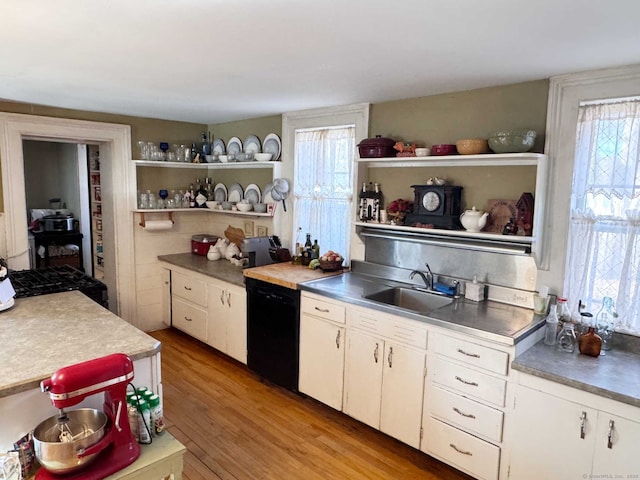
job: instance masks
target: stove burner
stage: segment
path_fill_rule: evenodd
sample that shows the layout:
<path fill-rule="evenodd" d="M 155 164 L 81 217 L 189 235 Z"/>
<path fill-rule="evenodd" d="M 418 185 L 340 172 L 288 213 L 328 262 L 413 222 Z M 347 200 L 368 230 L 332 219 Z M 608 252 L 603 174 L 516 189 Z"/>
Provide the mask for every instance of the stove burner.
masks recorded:
<path fill-rule="evenodd" d="M 87 296 L 106 308 L 108 307 L 107 288 L 105 284 L 68 265 L 52 266 L 34 270 L 11 271 L 9 277 L 16 293 L 15 298 L 21 298 L 75 290 L 79 290 Z"/>

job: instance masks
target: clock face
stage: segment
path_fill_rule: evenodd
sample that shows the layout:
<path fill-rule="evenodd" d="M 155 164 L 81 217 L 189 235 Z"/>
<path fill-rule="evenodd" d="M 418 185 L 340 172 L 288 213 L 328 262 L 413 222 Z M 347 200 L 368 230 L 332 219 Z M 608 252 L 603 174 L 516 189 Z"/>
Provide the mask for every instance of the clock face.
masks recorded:
<path fill-rule="evenodd" d="M 422 203 L 425 209 L 430 212 L 437 210 L 440 205 L 441 201 L 440 197 L 437 193 L 433 191 L 429 191 L 424 194 L 422 201 Z"/>

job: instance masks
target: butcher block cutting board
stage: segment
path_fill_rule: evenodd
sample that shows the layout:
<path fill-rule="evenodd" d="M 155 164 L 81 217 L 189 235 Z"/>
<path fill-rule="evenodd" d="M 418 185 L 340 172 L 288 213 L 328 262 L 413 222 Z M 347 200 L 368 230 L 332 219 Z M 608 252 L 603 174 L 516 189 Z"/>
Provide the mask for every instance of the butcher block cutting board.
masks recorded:
<path fill-rule="evenodd" d="M 310 269 L 306 266 L 297 265 L 293 265 L 289 262 L 284 262 L 257 267 L 244 269 L 242 274 L 247 277 L 282 286 L 286 288 L 297 290 L 298 284 L 307 281 L 320 279 L 342 274 L 341 270 L 333 272 L 324 272 L 319 269 L 314 270 Z"/>

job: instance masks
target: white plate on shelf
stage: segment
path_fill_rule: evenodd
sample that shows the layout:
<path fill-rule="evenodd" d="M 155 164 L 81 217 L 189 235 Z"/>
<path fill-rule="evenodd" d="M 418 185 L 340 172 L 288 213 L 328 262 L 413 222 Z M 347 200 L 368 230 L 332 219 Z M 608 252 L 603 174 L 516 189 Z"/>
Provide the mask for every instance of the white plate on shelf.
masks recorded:
<path fill-rule="evenodd" d="M 241 185 L 237 183 L 230 184 L 228 191 L 228 201 L 237 203 L 243 199 L 244 195 L 244 191 Z"/>
<path fill-rule="evenodd" d="M 251 184 L 246 187 L 244 194 L 244 198 L 249 201 L 250 204 L 260 203 L 262 197 L 261 192 L 259 188 L 256 184 Z"/>
<path fill-rule="evenodd" d="M 278 135 L 274 133 L 269 133 L 265 138 L 262 146 L 263 152 L 268 153 L 272 153 L 272 160 L 278 160 L 280 157 L 282 147 L 281 146 L 281 141 Z"/>
<path fill-rule="evenodd" d="M 214 200 L 220 202 L 227 201 L 227 189 L 225 185 L 221 183 L 219 183 L 215 185 L 214 190 Z"/>
<path fill-rule="evenodd" d="M 242 141 L 237 137 L 233 137 L 228 141 L 227 148 L 227 153 L 229 154 L 233 154 L 242 153 L 243 151 Z"/>
<path fill-rule="evenodd" d="M 212 146 L 212 151 L 214 155 L 219 155 L 224 154 L 226 153 L 226 149 L 224 141 L 221 139 L 214 139 Z"/>
<path fill-rule="evenodd" d="M 258 137 L 254 135 L 249 135 L 251 136 L 246 137 L 244 141 L 244 153 L 261 153 L 261 146 L 260 141 Z"/>

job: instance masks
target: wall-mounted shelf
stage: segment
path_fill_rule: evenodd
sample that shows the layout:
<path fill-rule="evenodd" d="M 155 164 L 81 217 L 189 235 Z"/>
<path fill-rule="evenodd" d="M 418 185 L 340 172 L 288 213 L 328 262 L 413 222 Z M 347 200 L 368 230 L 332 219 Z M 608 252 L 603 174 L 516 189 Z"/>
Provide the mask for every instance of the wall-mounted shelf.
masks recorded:
<path fill-rule="evenodd" d="M 135 209 L 133 212 L 142 214 L 143 218 L 145 213 L 170 213 L 170 219 L 173 212 L 185 212 L 208 213 L 213 213 L 227 215 L 261 217 L 273 217 L 278 203 L 274 203 L 272 208 L 265 213 L 261 213 L 253 211 L 245 212 L 229 210 L 202 208 L 186 208 L 164 209 Z"/>
<path fill-rule="evenodd" d="M 133 161 L 137 167 L 171 168 L 186 169 L 213 169 L 217 170 L 222 169 L 272 169 L 275 173 L 280 171 L 281 162 L 277 161 L 261 162 L 256 161 L 246 162 L 212 163 L 197 163 L 175 162 L 136 160 Z"/>
<path fill-rule="evenodd" d="M 457 155 L 417 157 L 360 158 L 356 160 L 358 185 L 368 181 L 368 170 L 374 168 L 405 168 L 462 167 L 536 166 L 535 204 L 533 224 L 533 236 L 514 236 L 489 233 L 417 228 L 413 227 L 371 223 L 355 222 L 354 227 L 357 234 L 363 237 L 372 236 L 451 246 L 453 247 L 534 256 L 540 268 L 547 268 L 548 256 L 544 249 L 545 231 L 545 204 L 548 179 L 547 155 L 538 153 L 514 153 L 508 154 Z"/>

